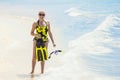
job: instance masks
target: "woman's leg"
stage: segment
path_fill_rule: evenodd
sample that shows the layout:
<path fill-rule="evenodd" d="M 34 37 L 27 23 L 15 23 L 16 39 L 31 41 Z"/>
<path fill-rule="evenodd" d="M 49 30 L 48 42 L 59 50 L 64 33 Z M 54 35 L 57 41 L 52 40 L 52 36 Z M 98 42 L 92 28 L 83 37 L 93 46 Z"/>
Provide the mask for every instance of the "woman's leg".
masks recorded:
<path fill-rule="evenodd" d="M 44 69 L 45 61 L 41 61 L 41 74 L 45 73 L 44 72 Z M 46 48 L 48 48 L 48 42 L 45 43 Z"/>
<path fill-rule="evenodd" d="M 48 48 L 48 42 L 45 43 L 46 48 Z"/>
<path fill-rule="evenodd" d="M 33 52 L 32 65 L 32 69 L 31 74 L 35 73 L 34 72 L 36 61 L 36 40 L 33 40 Z"/>

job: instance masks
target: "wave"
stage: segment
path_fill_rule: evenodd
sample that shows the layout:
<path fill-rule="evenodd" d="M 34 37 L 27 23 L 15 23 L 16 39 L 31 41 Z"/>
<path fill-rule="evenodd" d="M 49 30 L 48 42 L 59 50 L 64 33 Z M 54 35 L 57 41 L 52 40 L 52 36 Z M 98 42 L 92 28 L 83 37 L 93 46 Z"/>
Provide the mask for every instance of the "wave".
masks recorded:
<path fill-rule="evenodd" d="M 87 53 L 87 52 L 90 53 L 96 53 L 94 54 L 101 53 L 99 54 L 104 53 L 110 53 L 112 51 L 109 47 L 108 49 L 108 44 L 110 47 L 110 45 L 113 46 L 113 45 L 117 47 L 119 46 L 118 42 L 119 40 L 119 36 L 116 35 L 119 35 L 120 31 L 119 33 L 119 28 L 120 18 L 116 16 L 112 15 L 111 15 L 109 16 L 95 29 L 89 33 L 86 34 L 81 37 L 80 37 L 77 39 L 70 42 L 69 45 L 71 47 L 78 47 L 80 50 L 81 51 L 84 53 L 84 52 Z M 117 42 L 117 45 L 115 45 L 116 43 Z M 116 41 L 114 41 L 115 39 Z M 106 45 L 107 47 L 105 47 Z"/>

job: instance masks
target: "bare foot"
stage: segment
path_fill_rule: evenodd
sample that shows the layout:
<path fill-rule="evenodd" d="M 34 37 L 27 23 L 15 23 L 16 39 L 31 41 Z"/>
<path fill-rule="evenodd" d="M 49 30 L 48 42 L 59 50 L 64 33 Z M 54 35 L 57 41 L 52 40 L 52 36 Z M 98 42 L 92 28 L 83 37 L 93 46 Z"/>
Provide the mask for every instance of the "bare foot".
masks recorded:
<path fill-rule="evenodd" d="M 41 74 L 44 74 L 44 72 L 41 72 Z"/>
<path fill-rule="evenodd" d="M 31 74 L 34 74 L 34 71 L 32 71 Z"/>

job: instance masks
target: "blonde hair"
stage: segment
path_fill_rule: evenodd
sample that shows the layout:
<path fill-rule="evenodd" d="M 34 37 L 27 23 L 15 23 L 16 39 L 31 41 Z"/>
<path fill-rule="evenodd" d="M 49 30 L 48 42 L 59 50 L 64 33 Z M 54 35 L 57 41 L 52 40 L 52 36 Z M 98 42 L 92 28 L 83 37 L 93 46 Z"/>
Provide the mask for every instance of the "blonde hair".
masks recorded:
<path fill-rule="evenodd" d="M 45 14 L 45 12 L 43 11 L 39 11 L 38 15 L 39 14 Z"/>

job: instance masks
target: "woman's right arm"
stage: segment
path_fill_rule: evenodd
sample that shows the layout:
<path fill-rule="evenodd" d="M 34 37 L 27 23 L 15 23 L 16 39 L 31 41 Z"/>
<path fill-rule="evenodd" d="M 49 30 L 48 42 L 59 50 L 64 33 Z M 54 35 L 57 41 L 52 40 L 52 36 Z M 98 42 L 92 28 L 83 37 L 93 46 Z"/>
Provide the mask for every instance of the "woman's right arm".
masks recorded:
<path fill-rule="evenodd" d="M 29 33 L 33 36 L 35 36 L 35 33 L 34 32 L 37 25 L 38 24 L 34 22 L 32 26 L 31 33 Z"/>
<path fill-rule="evenodd" d="M 31 33 L 32 36 L 39 38 L 40 38 L 42 37 L 38 34 L 35 34 L 34 32 L 36 28 L 37 24 L 37 23 L 34 22 L 32 26 Z"/>

